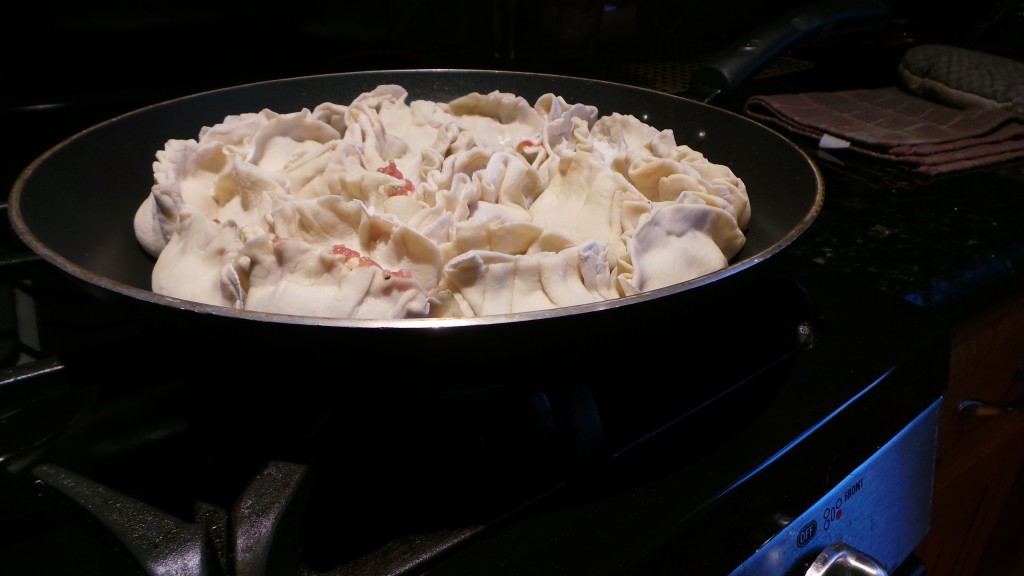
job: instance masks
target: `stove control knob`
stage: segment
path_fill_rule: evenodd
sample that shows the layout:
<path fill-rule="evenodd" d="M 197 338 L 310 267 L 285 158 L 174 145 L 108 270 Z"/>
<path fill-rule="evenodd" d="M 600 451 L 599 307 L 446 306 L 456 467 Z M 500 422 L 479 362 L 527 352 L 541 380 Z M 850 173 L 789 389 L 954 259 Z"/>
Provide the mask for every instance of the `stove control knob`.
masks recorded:
<path fill-rule="evenodd" d="M 806 572 L 804 576 L 888 576 L 888 572 L 880 563 L 870 556 L 840 542 L 829 545 L 819 554 Z"/>

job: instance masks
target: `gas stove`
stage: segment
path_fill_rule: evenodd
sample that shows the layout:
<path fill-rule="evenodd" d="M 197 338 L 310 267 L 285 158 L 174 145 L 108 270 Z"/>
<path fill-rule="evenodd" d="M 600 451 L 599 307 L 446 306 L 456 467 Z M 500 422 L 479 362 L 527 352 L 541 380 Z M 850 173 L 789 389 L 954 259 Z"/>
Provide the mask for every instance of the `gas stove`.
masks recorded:
<path fill-rule="evenodd" d="M 928 530 L 937 410 L 948 362 L 945 338 L 930 314 L 782 252 L 744 290 L 731 318 L 684 309 L 663 328 L 667 346 L 676 350 L 641 383 L 548 381 L 512 382 L 389 383 L 383 366 L 353 386 L 294 370 L 269 373 L 266 362 L 241 371 L 203 362 L 166 363 L 168 346 L 199 355 L 177 335 L 128 315 L 12 247 L 7 265 L 17 336 L 0 387 L 4 416 L 2 538 L 7 574 L 179 574 L 652 574 L 684 569 L 694 574 L 805 574 L 816 560 L 875 562 L 887 571 L 916 569 L 911 552 Z M 718 318 L 720 329 L 687 329 Z"/>
<path fill-rule="evenodd" d="M 938 405 L 947 379 L 948 343 L 942 324 L 922 309 L 788 250 L 773 256 L 737 287 L 729 306 L 682 306 L 663 325 L 637 328 L 659 347 L 659 360 L 636 366 L 640 383 L 545 378 L 542 362 L 535 379 L 514 381 L 496 375 L 412 384 L 388 380 L 386 366 L 366 367 L 337 350 L 337 374 L 305 373 L 295 357 L 230 363 L 185 331 L 140 316 L 58 272 L 26 250 L 8 228 L 2 238 L 0 309 L 0 546 L 6 574 L 411 575 L 483 574 L 823 574 L 855 563 L 872 574 L 921 574 L 912 551 L 928 531 Z M 54 99 L 36 95 L 3 108 L 6 120 L 39 140 L 5 149 L 10 178 L 47 147 L 77 131 L 131 109 L 201 90 L 286 75 L 450 63 L 459 46 L 443 46 L 444 59 L 411 50 L 392 37 L 403 22 L 391 21 L 388 42 L 375 51 L 331 51 L 331 38 L 303 24 L 302 39 L 322 52 L 315 61 L 244 67 L 237 77 L 213 78 L 173 68 L 186 83 L 150 83 L 148 89 L 103 77 L 109 93 L 84 90 Z M 694 60 L 665 62 L 626 53 L 625 61 L 549 62 L 542 71 L 590 74 L 681 92 Z M 795 56 L 768 68 L 753 90 L 822 77 L 814 64 Z M 197 23 L 200 32 L 225 23 L 216 13 Z M 826 180 L 827 195 L 842 194 L 843 180 Z M 620 17 L 645 4 L 622 1 Z M 537 59 L 503 63 L 537 70 Z"/>

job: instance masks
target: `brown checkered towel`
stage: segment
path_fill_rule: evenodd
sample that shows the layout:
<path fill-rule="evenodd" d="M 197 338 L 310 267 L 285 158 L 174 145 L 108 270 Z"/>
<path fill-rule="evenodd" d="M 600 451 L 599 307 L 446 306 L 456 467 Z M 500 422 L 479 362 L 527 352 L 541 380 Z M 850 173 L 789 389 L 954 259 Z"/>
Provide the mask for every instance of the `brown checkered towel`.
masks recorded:
<path fill-rule="evenodd" d="M 745 112 L 751 117 L 795 133 L 818 140 L 820 148 L 843 148 L 892 163 L 922 174 L 939 174 L 997 163 L 1024 157 L 1024 63 L 964 49 L 939 45 L 923 45 L 908 50 L 899 67 L 901 86 L 873 89 L 756 96 L 745 102 Z"/>
<path fill-rule="evenodd" d="M 843 148 L 894 163 L 923 174 L 940 174 L 1024 157 L 1024 117 L 1003 110 L 991 108 L 962 110 L 915 96 L 898 87 L 873 89 L 756 96 L 746 102 L 745 111 L 750 117 L 781 127 L 787 131 L 816 139 L 822 148 Z"/>

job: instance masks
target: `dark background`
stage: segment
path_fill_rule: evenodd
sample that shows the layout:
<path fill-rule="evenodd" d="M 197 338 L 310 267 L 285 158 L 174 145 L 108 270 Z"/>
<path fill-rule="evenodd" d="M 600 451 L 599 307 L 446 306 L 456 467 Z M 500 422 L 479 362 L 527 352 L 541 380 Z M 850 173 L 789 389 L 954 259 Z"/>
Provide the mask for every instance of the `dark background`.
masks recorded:
<path fill-rule="evenodd" d="M 8 134 L 2 141 L 2 180 L 8 189 L 23 168 L 46 149 L 82 129 L 138 107 L 197 92 L 271 79 L 360 70 L 412 68 L 486 68 L 558 73 L 640 83 L 633 73 L 639 63 L 689 60 L 719 51 L 762 23 L 809 2 L 793 0 L 779 2 L 635 0 L 452 0 L 443 3 L 407 0 L 355 3 L 277 3 L 261 9 L 253 5 L 186 0 L 173 3 L 79 3 L 59 8 L 44 2 L 19 8 L 2 23 L 0 73 L 0 119 Z M 794 48 L 796 55 L 831 62 L 834 78 L 854 84 L 865 69 L 883 83 L 896 71 L 891 62 L 911 44 L 926 42 L 945 42 L 1021 59 L 1024 1 L 983 0 L 966 3 L 949 0 L 891 0 L 892 16 L 886 23 L 839 32 Z M 570 40 L 582 34 L 567 15 L 588 10 L 600 16 L 592 45 Z M 513 55 L 498 34 L 501 23 L 512 32 Z M 495 20 L 504 13 L 514 13 L 513 19 Z"/>

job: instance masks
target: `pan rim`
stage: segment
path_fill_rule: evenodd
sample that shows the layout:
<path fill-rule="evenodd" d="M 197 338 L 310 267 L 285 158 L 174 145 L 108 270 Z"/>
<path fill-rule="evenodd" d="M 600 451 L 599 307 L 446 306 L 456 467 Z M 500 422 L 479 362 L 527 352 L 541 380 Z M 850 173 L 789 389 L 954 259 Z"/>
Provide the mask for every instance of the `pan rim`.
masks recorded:
<path fill-rule="evenodd" d="M 532 72 L 462 68 L 430 68 L 356 71 L 280 78 L 225 87 L 172 98 L 135 109 L 90 126 L 64 139 L 33 160 L 17 177 L 8 198 L 8 215 L 14 232 L 27 247 L 50 264 L 76 279 L 137 301 L 190 312 L 246 320 L 258 320 L 283 324 L 391 329 L 431 329 L 534 321 L 620 308 L 681 293 L 716 282 L 760 263 L 780 252 L 806 231 L 817 218 L 824 204 L 825 186 L 821 171 L 810 155 L 787 137 L 757 121 L 715 106 L 648 88 L 599 79 Z M 385 77 L 405 74 L 514 75 L 526 78 L 549 78 L 553 80 L 581 82 L 678 99 L 713 110 L 715 114 L 729 115 L 768 133 L 796 153 L 813 175 L 816 188 L 813 201 L 803 217 L 780 238 L 767 248 L 732 262 L 725 268 L 697 278 L 646 292 L 597 302 L 542 310 L 470 317 L 369 319 L 304 316 L 243 310 L 185 300 L 156 293 L 96 273 L 66 258 L 44 242 L 33 232 L 22 214 L 21 201 L 27 182 L 54 154 L 86 136 L 122 119 L 180 101 L 273 84 L 342 77 Z"/>

